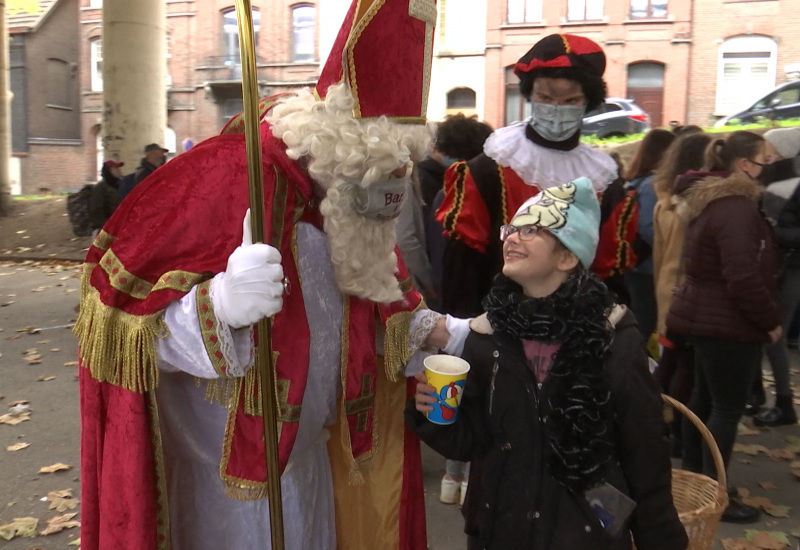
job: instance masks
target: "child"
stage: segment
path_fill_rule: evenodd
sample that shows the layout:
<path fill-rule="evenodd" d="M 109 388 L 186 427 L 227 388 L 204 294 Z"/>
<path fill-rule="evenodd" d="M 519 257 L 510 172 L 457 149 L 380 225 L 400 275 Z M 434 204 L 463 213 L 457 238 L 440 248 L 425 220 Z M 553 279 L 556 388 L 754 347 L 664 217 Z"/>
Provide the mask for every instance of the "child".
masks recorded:
<path fill-rule="evenodd" d="M 428 422 L 424 416 L 434 399 L 424 373 L 417 374 L 416 398 L 406 409 L 407 424 L 422 440 L 449 459 L 474 460 L 464 512 L 468 534 L 479 537 L 481 549 L 630 549 L 632 536 L 639 550 L 687 548 L 687 537 L 673 504 L 670 483 L 671 469 L 658 388 L 650 375 L 642 341 L 633 314 L 615 303 L 607 288 L 587 272 L 596 251 L 600 210 L 591 182 L 583 177 L 561 186 L 549 188 L 525 202 L 501 233 L 504 265 L 483 305 L 487 313 L 472 320 L 462 355 L 471 365 L 457 422 L 446 427 Z"/>

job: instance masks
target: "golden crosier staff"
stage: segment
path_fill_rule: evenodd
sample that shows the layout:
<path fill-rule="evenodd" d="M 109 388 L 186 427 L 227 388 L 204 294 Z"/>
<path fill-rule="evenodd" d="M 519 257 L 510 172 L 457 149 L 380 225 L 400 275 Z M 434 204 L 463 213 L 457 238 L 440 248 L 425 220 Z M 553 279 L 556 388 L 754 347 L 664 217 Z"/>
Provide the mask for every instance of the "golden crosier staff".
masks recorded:
<path fill-rule="evenodd" d="M 265 228 L 264 198 L 258 101 L 259 101 L 254 30 L 250 0 L 234 0 L 237 16 L 242 73 L 242 85 L 246 150 L 248 170 L 252 242 L 264 242 Z M 260 376 L 261 402 L 264 427 L 268 498 L 269 502 L 272 550 L 284 550 L 284 539 L 280 471 L 278 452 L 277 417 L 271 343 L 271 331 L 268 319 L 262 318 L 257 324 L 258 344 L 255 355 L 255 366 Z"/>

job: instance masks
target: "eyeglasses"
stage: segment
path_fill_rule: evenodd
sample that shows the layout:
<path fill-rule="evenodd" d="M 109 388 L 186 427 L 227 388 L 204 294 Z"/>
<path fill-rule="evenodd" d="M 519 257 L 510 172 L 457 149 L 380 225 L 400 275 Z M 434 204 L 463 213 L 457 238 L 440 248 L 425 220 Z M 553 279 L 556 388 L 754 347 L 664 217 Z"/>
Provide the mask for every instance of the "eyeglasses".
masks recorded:
<path fill-rule="evenodd" d="M 763 168 L 767 166 L 770 163 L 762 163 L 755 161 L 751 159 L 748 159 L 750 162 L 754 164 Z"/>
<path fill-rule="evenodd" d="M 503 225 L 500 229 L 500 239 L 503 243 L 511 234 L 518 233 L 518 238 L 522 241 L 527 241 L 533 239 L 534 236 L 541 232 L 544 233 L 548 233 L 547 229 L 537 225 L 530 224 L 519 227 L 511 225 Z"/>

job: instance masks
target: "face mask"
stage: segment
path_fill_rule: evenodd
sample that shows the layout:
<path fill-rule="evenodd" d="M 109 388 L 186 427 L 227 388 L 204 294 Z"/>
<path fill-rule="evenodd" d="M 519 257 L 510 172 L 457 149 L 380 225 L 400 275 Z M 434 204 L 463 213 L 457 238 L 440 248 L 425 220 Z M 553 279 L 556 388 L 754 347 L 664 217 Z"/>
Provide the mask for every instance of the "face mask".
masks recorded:
<path fill-rule="evenodd" d="M 387 221 L 396 218 L 400 213 L 405 198 L 406 186 L 408 178 L 393 178 L 386 180 L 373 182 L 366 189 L 358 183 L 350 180 L 338 187 L 341 192 L 350 194 L 354 209 L 363 216 L 379 220 Z"/>
<path fill-rule="evenodd" d="M 529 123 L 536 133 L 546 140 L 559 142 L 567 139 L 580 129 L 586 109 L 586 105 L 554 105 L 543 103 L 533 102 L 532 119 Z"/>
<path fill-rule="evenodd" d="M 447 156 L 443 156 L 440 162 L 444 167 L 448 168 L 459 160 L 455 158 Z"/>

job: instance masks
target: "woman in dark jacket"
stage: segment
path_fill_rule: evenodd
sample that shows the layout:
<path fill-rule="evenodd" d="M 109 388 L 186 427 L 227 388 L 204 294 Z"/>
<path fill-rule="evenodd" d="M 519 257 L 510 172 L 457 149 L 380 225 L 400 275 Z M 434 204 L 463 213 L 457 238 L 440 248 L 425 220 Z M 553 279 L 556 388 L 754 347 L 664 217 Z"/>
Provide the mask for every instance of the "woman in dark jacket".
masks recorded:
<path fill-rule="evenodd" d="M 434 400 L 424 373 L 419 373 L 415 400 L 405 409 L 408 426 L 436 451 L 451 459 L 475 460 L 465 504 L 468 534 L 479 537 L 480 548 L 561 550 L 630 549 L 633 538 L 639 550 L 686 549 L 687 538 L 672 501 L 670 483 L 671 470 L 657 385 L 649 372 L 641 338 L 633 314 L 616 304 L 605 286 L 585 271 L 592 263 L 598 239 L 599 206 L 589 179 L 581 178 L 564 186 L 546 189 L 526 202 L 502 231 L 504 266 L 484 304 L 488 313 L 472 321 L 462 356 L 471 364 L 457 421 L 444 427 L 427 421 L 424 415 Z M 636 503 L 632 511 L 606 505 L 599 510 L 595 492 L 611 494 Z M 618 518 L 619 528 L 615 529 L 611 516 Z"/>
<path fill-rule="evenodd" d="M 668 329 L 689 337 L 695 353 L 695 383 L 689 406 L 708 427 L 715 439 L 727 467 L 732 452 L 738 425 L 760 364 L 762 344 L 777 340 L 781 334 L 779 310 L 775 299 L 780 263 L 771 226 L 759 208 L 763 187 L 756 181 L 765 163 L 765 146 L 763 137 L 750 132 L 733 132 L 727 140 L 717 139 L 709 144 L 706 155 L 706 168 L 716 172 L 697 181 L 681 195 L 677 213 L 687 221 L 683 258 L 685 278 L 672 303 L 666 321 Z M 709 451 L 702 446 L 700 435 L 685 421 L 683 467 L 716 478 L 716 472 Z M 723 521 L 752 522 L 758 518 L 758 509 L 745 505 L 734 498 L 723 515 Z"/>
<path fill-rule="evenodd" d="M 124 163 L 113 160 L 105 161 L 101 170 L 102 179 L 93 187 L 89 203 L 89 215 L 91 227 L 94 236 L 99 231 L 114 212 L 119 204 L 120 200 L 118 192 L 119 182 L 122 176 L 121 169 Z"/>

